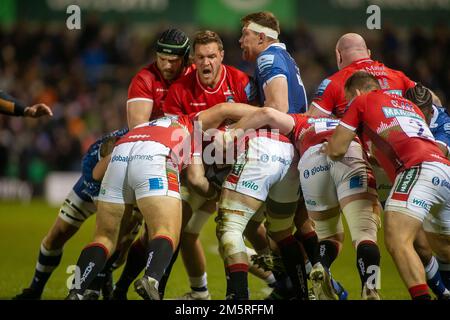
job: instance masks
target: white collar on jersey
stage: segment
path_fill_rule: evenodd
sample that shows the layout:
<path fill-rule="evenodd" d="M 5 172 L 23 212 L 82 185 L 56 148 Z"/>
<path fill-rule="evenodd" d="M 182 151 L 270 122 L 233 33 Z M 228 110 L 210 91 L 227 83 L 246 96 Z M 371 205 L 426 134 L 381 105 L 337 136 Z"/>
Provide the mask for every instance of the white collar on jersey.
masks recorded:
<path fill-rule="evenodd" d="M 266 50 L 271 47 L 279 47 L 285 50 L 286 50 L 286 45 L 283 43 L 277 42 L 279 43 L 273 43 L 268 46 L 265 50 Z"/>
<path fill-rule="evenodd" d="M 436 127 L 438 125 L 435 125 L 437 119 L 439 114 L 439 112 L 437 108 L 433 103 L 432 105 L 433 113 L 430 123 L 430 128 Z"/>

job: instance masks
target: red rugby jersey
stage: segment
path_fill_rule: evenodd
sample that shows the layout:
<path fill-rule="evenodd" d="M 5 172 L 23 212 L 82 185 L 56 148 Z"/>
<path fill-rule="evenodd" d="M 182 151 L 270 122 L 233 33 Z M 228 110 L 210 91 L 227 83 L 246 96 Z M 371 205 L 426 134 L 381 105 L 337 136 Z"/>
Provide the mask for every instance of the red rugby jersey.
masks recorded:
<path fill-rule="evenodd" d="M 197 72 L 192 72 L 173 83 L 167 95 L 163 108 L 165 115 L 180 115 L 185 114 L 192 115 L 212 107 L 218 103 L 229 102 L 249 103 L 252 92 L 252 88 L 248 75 L 237 69 L 227 65 L 222 65 L 222 72 L 220 80 L 214 88 L 207 87 L 201 84 Z"/>
<path fill-rule="evenodd" d="M 130 84 L 128 91 L 128 98 L 127 103 L 132 101 L 145 100 L 153 102 L 153 106 L 151 116 L 149 120 L 152 120 L 164 116 L 164 113 L 162 107 L 166 98 L 170 83 L 165 80 L 157 67 L 156 62 L 155 62 L 143 68 L 135 75 Z M 196 68 L 190 65 L 183 73 L 184 76 Z"/>
<path fill-rule="evenodd" d="M 403 72 L 391 69 L 387 67 L 382 63 L 368 58 L 364 58 L 356 61 L 322 81 L 318 88 L 312 101 L 312 105 L 329 115 L 333 114 L 338 117 L 341 118 L 345 112 L 348 104 L 345 98 L 344 85 L 348 78 L 356 71 L 365 71 L 371 74 L 377 78 L 382 89 L 388 90 L 401 96 L 405 94 L 406 90 L 415 86 L 415 82 L 409 79 Z"/>
<path fill-rule="evenodd" d="M 376 90 L 364 95 L 358 96 L 352 101 L 340 124 L 353 131 L 360 129 L 365 143 L 369 148 L 370 153 L 376 158 L 381 167 L 385 170 L 392 182 L 399 172 L 426 161 L 430 162 L 435 161 L 450 165 L 450 163 L 439 148 L 426 124 L 424 115 L 417 106 L 410 101 L 399 96 L 382 90 Z"/>

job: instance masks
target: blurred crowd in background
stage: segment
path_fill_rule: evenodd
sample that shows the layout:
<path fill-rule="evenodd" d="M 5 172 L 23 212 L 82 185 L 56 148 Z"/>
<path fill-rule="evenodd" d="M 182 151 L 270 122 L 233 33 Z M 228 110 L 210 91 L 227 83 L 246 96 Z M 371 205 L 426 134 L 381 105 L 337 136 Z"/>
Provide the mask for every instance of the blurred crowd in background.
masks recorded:
<path fill-rule="evenodd" d="M 154 42 L 162 29 L 153 29 L 144 33 L 124 24 L 102 24 L 95 18 L 88 18 L 79 31 L 70 31 L 63 25 L 59 28 L 18 22 L 11 27 L 0 29 L 0 88 L 27 104 L 42 102 L 50 105 L 55 116 L 45 119 L 31 119 L 0 116 L 0 177 L 14 177 L 31 182 L 35 187 L 35 193 L 39 194 L 46 175 L 51 171 L 76 171 L 80 169 L 81 158 L 91 143 L 104 133 L 126 126 L 126 101 L 129 82 L 136 72 L 154 59 Z M 365 30 L 367 43 L 372 52 L 372 58 L 384 62 L 387 66 L 404 71 L 412 80 L 419 81 L 436 92 L 445 106 L 450 100 L 450 32 L 446 25 L 436 24 L 432 29 L 415 28 L 400 30 L 387 26 L 377 31 Z M 310 99 L 323 79 L 337 70 L 334 53 L 334 45 L 339 36 L 346 32 L 361 30 L 336 29 L 336 36 L 330 44 L 329 38 L 321 37 L 321 30 L 312 29 L 300 24 L 295 30 L 283 30 L 279 39 L 287 45 L 288 50 L 297 62 Z M 225 62 L 252 74 L 252 67 L 241 60 L 241 52 L 238 41 L 240 34 L 216 30 L 222 37 L 225 49 Z M 185 30 L 192 36 L 195 29 Z"/>

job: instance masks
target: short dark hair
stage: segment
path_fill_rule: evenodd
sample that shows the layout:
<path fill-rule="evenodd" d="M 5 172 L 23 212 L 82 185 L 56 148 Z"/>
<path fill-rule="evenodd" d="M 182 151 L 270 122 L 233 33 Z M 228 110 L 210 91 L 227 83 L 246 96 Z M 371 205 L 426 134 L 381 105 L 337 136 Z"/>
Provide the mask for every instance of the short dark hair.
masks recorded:
<path fill-rule="evenodd" d="M 193 47 L 195 52 L 196 45 L 201 44 L 203 45 L 216 42 L 220 51 L 221 51 L 225 48 L 223 48 L 223 43 L 220 37 L 216 32 L 208 30 L 204 30 L 206 31 L 201 31 L 197 32 L 193 40 Z"/>
<path fill-rule="evenodd" d="M 411 101 L 419 107 L 422 111 L 425 110 L 430 109 L 432 106 L 432 95 L 430 91 L 420 83 L 417 83 L 415 87 L 411 88 L 408 89 L 405 94 L 405 98 Z"/>
<path fill-rule="evenodd" d="M 345 83 L 345 92 L 352 94 L 356 93 L 356 89 L 361 91 L 365 91 L 365 92 L 374 90 L 381 89 L 380 85 L 376 77 L 364 71 L 357 71 L 350 76 Z"/>
<path fill-rule="evenodd" d="M 249 14 L 242 18 L 241 21 L 242 26 L 245 26 L 247 23 L 254 22 L 262 26 L 267 27 L 276 31 L 277 31 L 279 35 L 281 33 L 280 28 L 279 22 L 278 20 L 273 13 L 268 11 L 263 11 L 265 12 L 260 12 Z"/>

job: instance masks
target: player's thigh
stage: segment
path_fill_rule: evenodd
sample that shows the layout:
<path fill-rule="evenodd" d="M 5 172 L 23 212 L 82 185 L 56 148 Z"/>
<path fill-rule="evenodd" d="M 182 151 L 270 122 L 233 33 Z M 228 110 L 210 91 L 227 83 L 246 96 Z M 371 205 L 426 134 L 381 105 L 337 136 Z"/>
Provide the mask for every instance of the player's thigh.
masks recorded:
<path fill-rule="evenodd" d="M 436 162 L 424 162 L 422 164 L 403 171 L 397 175 L 393 187 L 386 203 L 386 211 L 394 211 L 411 217 L 423 222 L 425 231 L 443 234 L 450 234 L 450 207 L 449 203 L 450 193 L 450 189 L 448 182 L 450 179 L 450 173 L 449 166 Z"/>
<path fill-rule="evenodd" d="M 137 198 L 137 204 L 140 210 L 143 215 L 148 228 L 147 229 L 149 233 L 149 238 L 151 239 L 157 235 L 166 235 L 178 239 L 181 228 L 181 199 L 179 198 L 168 196 L 150 196 L 146 197 Z"/>
<path fill-rule="evenodd" d="M 330 174 L 334 182 L 340 203 L 344 206 L 346 205 L 346 198 L 356 195 L 363 194 L 373 194 L 372 198 L 376 196 L 376 184 L 372 169 L 369 163 L 365 159 L 364 152 L 360 144 L 353 141 L 350 145 L 348 150 L 342 160 L 338 161 L 330 161 Z"/>
<path fill-rule="evenodd" d="M 262 137 L 256 137 L 249 140 L 248 149 L 238 157 L 231 171 L 223 185 L 223 189 L 232 190 L 237 192 L 262 201 L 266 200 L 272 186 L 284 176 L 293 161 L 295 154 L 294 147 L 290 144 Z"/>
<path fill-rule="evenodd" d="M 336 207 L 339 205 L 335 186 L 330 173 L 330 165 L 326 156 L 320 152 L 321 145 L 317 145 L 308 149 L 303 155 L 298 164 L 298 170 L 300 174 L 300 182 L 302 193 L 306 207 L 308 211 L 325 211 Z"/>

